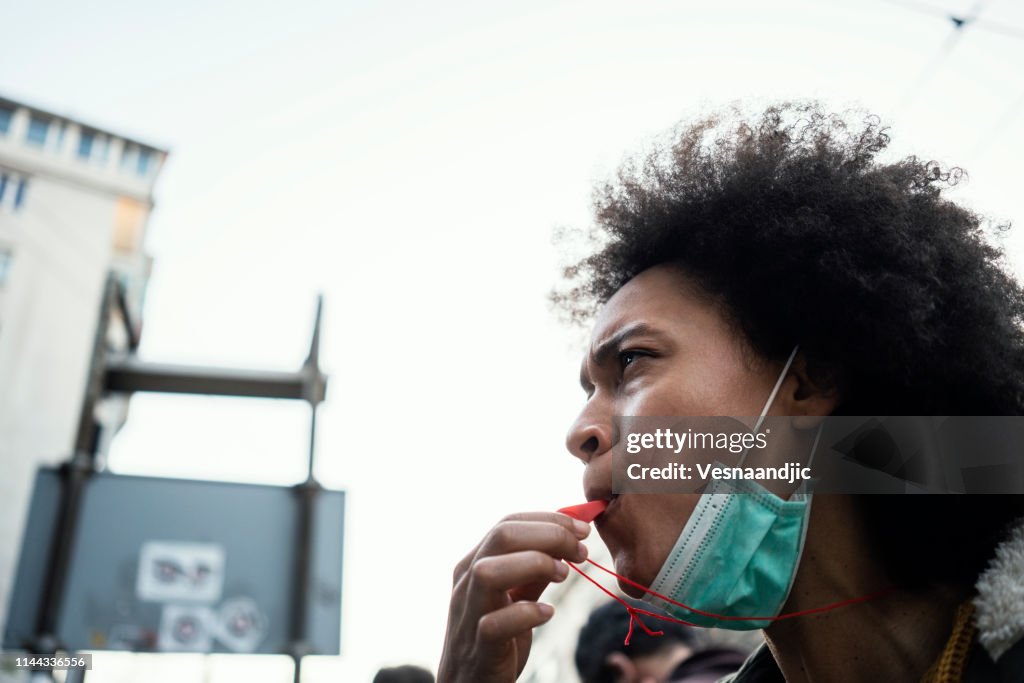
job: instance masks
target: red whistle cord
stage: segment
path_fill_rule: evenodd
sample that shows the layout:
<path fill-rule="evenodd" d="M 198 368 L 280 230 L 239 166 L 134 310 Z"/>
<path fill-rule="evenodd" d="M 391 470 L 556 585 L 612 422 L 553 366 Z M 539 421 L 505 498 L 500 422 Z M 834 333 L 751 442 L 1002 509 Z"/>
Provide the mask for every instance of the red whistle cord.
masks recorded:
<path fill-rule="evenodd" d="M 635 623 L 639 623 L 642 630 L 649 636 L 659 636 L 664 635 L 664 631 L 653 631 L 639 618 L 638 613 L 642 613 L 655 618 L 687 625 L 693 626 L 693 624 L 664 615 L 659 615 L 652 612 L 631 606 L 621 598 L 607 589 L 574 564 L 570 562 L 566 563 L 584 578 L 596 586 L 606 594 L 624 606 L 630 616 L 629 627 L 624 643 L 628 647 L 633 633 Z"/>
<path fill-rule="evenodd" d="M 640 589 L 669 603 L 693 613 L 726 621 L 777 621 L 829 611 L 850 605 L 869 601 L 892 593 L 896 589 L 892 587 L 868 595 L 844 600 L 820 607 L 797 611 L 774 616 L 738 616 L 722 615 L 697 609 L 658 593 L 649 588 L 620 575 L 592 560 L 587 558 L 588 563 L 629 585 Z M 603 586 L 573 563 L 566 562 L 580 575 L 625 607 L 630 616 L 629 629 L 624 643 L 628 646 L 634 630 L 634 623 L 639 624 L 642 630 L 650 636 L 663 636 L 663 631 L 653 631 L 639 618 L 640 614 L 664 621 L 695 627 L 695 624 L 676 618 L 633 607 Z"/>

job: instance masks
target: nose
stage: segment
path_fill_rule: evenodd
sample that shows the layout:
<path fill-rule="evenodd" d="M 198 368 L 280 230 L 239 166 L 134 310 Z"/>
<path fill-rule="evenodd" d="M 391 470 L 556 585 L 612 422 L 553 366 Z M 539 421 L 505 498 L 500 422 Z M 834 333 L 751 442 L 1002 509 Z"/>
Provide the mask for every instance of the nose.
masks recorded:
<path fill-rule="evenodd" d="M 585 463 L 589 463 L 591 459 L 610 450 L 614 443 L 614 428 L 611 416 L 607 411 L 601 410 L 600 404 L 592 398 L 577 418 L 567 434 L 566 447 L 571 454 Z"/>

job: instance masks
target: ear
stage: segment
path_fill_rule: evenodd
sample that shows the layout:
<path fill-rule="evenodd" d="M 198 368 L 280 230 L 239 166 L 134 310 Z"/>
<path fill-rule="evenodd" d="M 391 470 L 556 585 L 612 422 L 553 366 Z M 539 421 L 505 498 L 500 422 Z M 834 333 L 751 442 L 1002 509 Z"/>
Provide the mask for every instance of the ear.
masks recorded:
<path fill-rule="evenodd" d="M 789 374 L 780 391 L 783 406 L 786 410 L 784 414 L 793 417 L 793 427 L 802 430 L 816 429 L 822 422 L 824 418 L 834 412 L 839 402 L 838 390 L 834 383 L 828 380 L 814 379 L 809 375 L 806 358 L 802 354 L 798 354 L 792 363 Z"/>
<path fill-rule="evenodd" d="M 635 665 L 631 659 L 622 652 L 612 652 L 606 656 L 605 661 L 608 666 L 616 671 L 619 675 L 617 680 L 627 683 L 633 683 L 638 677 L 638 672 Z"/>

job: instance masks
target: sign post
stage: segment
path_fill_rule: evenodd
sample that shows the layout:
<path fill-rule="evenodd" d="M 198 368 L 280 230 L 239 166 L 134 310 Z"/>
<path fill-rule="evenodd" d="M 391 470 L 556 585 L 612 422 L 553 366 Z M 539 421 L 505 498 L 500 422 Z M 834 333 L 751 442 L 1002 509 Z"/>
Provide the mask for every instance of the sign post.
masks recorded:
<path fill-rule="evenodd" d="M 315 477 L 316 410 L 326 395 L 327 378 L 318 365 L 323 297 L 318 298 L 309 354 L 296 372 L 166 365 L 141 361 L 135 354 L 140 339 L 118 280 L 112 273 L 105 284 L 77 434 L 71 458 L 56 470 L 39 470 L 3 646 L 46 656 L 78 649 L 128 649 L 146 651 L 284 652 L 294 659 L 294 683 L 300 682 L 302 658 L 308 653 L 336 653 L 340 626 L 340 586 L 344 493 L 324 490 Z M 290 488 L 124 476 L 103 473 L 98 460 L 100 427 L 95 408 L 105 395 L 136 392 L 178 393 L 302 400 L 310 405 L 309 445 L 305 480 Z M 111 504 L 124 504 L 136 517 L 115 535 L 109 533 Z M 112 351 L 107 336 L 117 317 L 123 327 L 128 349 Z M 262 515 L 262 523 L 245 534 L 244 513 Z M 170 506 L 187 500 L 191 514 L 175 514 Z M 117 606 L 110 615 L 95 607 L 108 599 Z M 125 567 L 135 567 L 131 581 L 124 581 Z M 256 571 L 257 565 L 275 567 L 274 572 Z M 89 619 L 108 621 L 88 629 Z M 83 601 L 92 607 L 81 613 Z"/>

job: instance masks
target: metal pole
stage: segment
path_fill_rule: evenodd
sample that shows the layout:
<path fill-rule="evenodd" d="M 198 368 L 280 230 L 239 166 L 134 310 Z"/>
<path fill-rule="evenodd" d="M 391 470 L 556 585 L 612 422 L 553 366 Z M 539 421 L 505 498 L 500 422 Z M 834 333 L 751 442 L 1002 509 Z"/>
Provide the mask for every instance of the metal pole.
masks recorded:
<path fill-rule="evenodd" d="M 83 668 L 72 668 L 67 671 L 64 683 L 84 683 L 86 676 L 86 670 Z"/>
<path fill-rule="evenodd" d="M 63 491 L 57 526 L 49 556 L 45 591 L 37 625 L 33 653 L 43 655 L 55 654 L 60 644 L 56 634 L 67 576 L 74 544 L 85 486 L 94 469 L 99 436 L 99 426 L 95 417 L 95 407 L 103 392 L 103 377 L 107 328 L 117 296 L 118 284 L 113 274 L 109 274 L 104 287 L 93 345 L 91 359 L 73 455 L 61 468 Z"/>
<path fill-rule="evenodd" d="M 295 574 L 293 608 L 290 626 L 291 652 L 294 663 L 293 683 L 301 683 L 301 667 L 302 657 L 312 652 L 307 637 L 308 603 L 310 595 L 311 570 L 314 516 L 317 498 L 322 489 L 315 476 L 315 450 L 317 409 L 325 394 L 325 379 L 319 368 L 319 354 L 320 332 L 323 297 L 318 296 L 313 333 L 309 353 L 300 372 L 307 377 L 305 398 L 311 406 L 310 432 L 306 479 L 294 488 L 297 499 L 297 550 L 295 558 Z"/>
<path fill-rule="evenodd" d="M 106 353 L 106 335 L 115 305 L 121 305 L 126 325 L 130 347 L 134 349 L 138 342 L 128 319 L 124 295 L 113 273 L 108 273 L 104 284 L 77 433 L 71 458 L 61 466 L 62 494 L 56 528 L 49 554 L 45 587 L 34 639 L 31 648 L 33 654 L 54 655 L 62 647 L 57 636 L 58 624 L 86 485 L 95 469 L 100 430 L 95 415 L 95 408 L 103 393 L 103 378 Z M 54 680 L 52 671 L 39 672 L 50 681 Z"/>
<path fill-rule="evenodd" d="M 107 391 L 128 393 L 137 392 L 177 393 L 288 399 L 305 399 L 308 392 L 307 384 L 314 379 L 301 370 L 297 372 L 219 368 L 198 366 L 172 365 L 143 361 L 133 357 L 112 359 L 107 363 L 105 373 L 105 387 Z"/>

